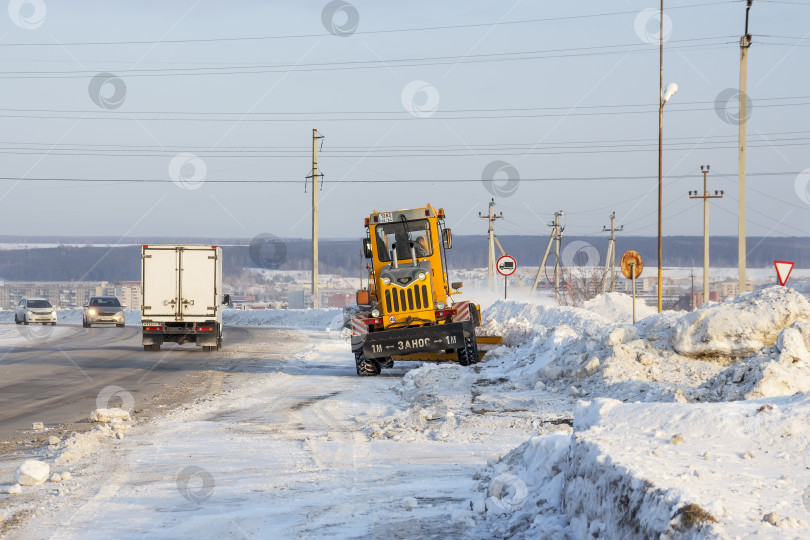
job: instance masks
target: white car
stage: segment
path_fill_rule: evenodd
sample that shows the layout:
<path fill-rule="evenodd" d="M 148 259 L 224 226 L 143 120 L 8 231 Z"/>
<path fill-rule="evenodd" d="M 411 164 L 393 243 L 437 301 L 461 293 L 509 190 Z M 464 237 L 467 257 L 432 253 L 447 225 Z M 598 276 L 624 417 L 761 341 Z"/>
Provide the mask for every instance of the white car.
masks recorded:
<path fill-rule="evenodd" d="M 56 310 L 47 299 L 39 298 L 25 298 L 20 301 L 15 310 L 15 323 L 28 325 L 31 323 L 36 323 L 56 325 L 57 319 Z"/>

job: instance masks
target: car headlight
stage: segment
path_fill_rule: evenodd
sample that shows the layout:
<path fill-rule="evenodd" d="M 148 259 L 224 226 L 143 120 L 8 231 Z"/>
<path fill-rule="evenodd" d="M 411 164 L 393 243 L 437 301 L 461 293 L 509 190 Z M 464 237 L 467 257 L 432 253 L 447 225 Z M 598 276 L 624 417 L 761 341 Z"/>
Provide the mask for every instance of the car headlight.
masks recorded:
<path fill-rule="evenodd" d="M 371 311 L 371 313 L 372 317 L 376 318 L 380 316 L 380 311 L 377 309 L 375 309 Z"/>
<path fill-rule="evenodd" d="M 424 272 L 419 272 L 417 276 L 417 278 L 418 280 L 423 281 L 427 278 L 427 274 Z"/>
<path fill-rule="evenodd" d="M 443 310 L 446 306 L 447 305 L 443 302 L 440 301 L 436 303 L 436 308 L 439 310 Z"/>
<path fill-rule="evenodd" d="M 35 314 L 31 311 L 27 311 L 27 316 L 30 317 L 34 316 Z"/>
<path fill-rule="evenodd" d="M 386 285 L 390 285 L 391 283 L 391 279 L 388 277 L 383 277 L 382 280 L 383 284 Z"/>
<path fill-rule="evenodd" d="M 89 315 L 94 316 L 96 315 L 96 310 L 94 309 L 89 309 L 88 312 Z"/>
<path fill-rule="evenodd" d="M 51 315 L 55 317 L 56 316 L 56 312 L 57 311 L 53 310 L 51 311 Z"/>

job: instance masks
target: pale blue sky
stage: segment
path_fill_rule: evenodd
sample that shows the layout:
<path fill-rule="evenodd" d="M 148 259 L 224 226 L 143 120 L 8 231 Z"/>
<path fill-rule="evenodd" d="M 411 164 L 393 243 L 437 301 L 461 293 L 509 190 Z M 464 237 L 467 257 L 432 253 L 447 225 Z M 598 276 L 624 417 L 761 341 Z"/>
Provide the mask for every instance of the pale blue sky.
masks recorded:
<path fill-rule="evenodd" d="M 186 177 L 202 162 L 206 175 L 190 178 L 192 191 L 172 183 L 63 183 L 1 180 L 0 189 L 6 234 L 253 236 L 265 232 L 284 237 L 309 237 L 310 194 L 304 194 L 304 177 L 309 171 L 312 127 L 326 135 L 319 165 L 327 177 L 321 195 L 321 237 L 360 237 L 363 217 L 372 211 L 434 204 L 445 208 L 456 234 L 486 233 L 486 222 L 477 218 L 491 196 L 481 181 L 454 184 L 447 179 L 479 179 L 490 161 L 506 161 L 524 179 L 513 193 L 495 200 L 507 219 L 497 223 L 500 234 L 548 234 L 545 224 L 559 208 L 567 212 L 568 234 L 598 234 L 612 210 L 629 234 L 656 235 L 658 49 L 640 11 L 659 6 L 652 1 L 504 2 L 352 2 L 333 19 L 338 28 L 355 9 L 359 21 L 356 34 L 330 35 L 321 21 L 326 2 L 265 2 L 159 1 L 118 2 L 12 1 L 0 25 L 0 52 L 6 74 L 1 88 L 3 177 L 123 179 L 144 178 L 170 180 L 170 163 Z M 736 126 L 721 120 L 713 105 L 719 93 L 738 84 L 739 37 L 744 25 L 744 1 L 666 2 L 672 30 L 665 48 L 664 82 L 676 81 L 681 88 L 665 109 L 665 236 L 702 234 L 702 207 L 686 193 L 701 186 L 700 164 L 711 164 L 710 189 L 726 190 L 727 198 L 712 203 L 712 233 L 736 236 Z M 810 169 L 807 76 L 810 52 L 810 4 L 757 0 L 752 11 L 748 90 L 754 107 L 749 123 L 748 172 L 798 172 Z M 802 176 L 790 175 L 749 177 L 749 235 L 808 235 L 810 203 Z M 89 95 L 92 76 L 106 71 L 122 78 L 126 91 L 102 84 L 102 101 Z M 266 71 L 262 73 L 178 76 L 179 70 L 227 67 L 232 71 Z M 237 179 L 294 181 L 274 184 L 221 184 L 212 181 Z M 379 31 L 448 26 L 466 27 L 396 32 Z M 392 183 L 350 183 L 346 180 L 396 181 Z M 566 178 L 551 182 L 528 182 L 532 178 Z M 410 183 L 409 179 L 436 179 L 435 183 Z M 271 36 L 278 39 L 221 39 Z M 574 182 L 571 178 L 612 178 Z M 97 44 L 123 41 L 150 43 Z"/>

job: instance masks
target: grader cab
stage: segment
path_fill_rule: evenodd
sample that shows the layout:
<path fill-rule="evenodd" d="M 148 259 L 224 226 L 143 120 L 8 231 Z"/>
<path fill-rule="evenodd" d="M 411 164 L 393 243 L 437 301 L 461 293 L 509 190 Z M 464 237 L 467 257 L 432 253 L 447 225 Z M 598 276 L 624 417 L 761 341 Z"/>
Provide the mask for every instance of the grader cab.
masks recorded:
<path fill-rule="evenodd" d="M 351 316 L 352 344 L 358 376 L 377 376 L 383 367 L 392 367 L 394 360 L 421 360 L 430 361 L 455 360 L 465 366 L 479 362 L 479 339 L 475 339 L 475 328 L 481 324 L 480 307 L 468 301 L 455 301 L 453 297 L 459 294 L 463 283 L 448 283 L 446 253 L 452 246 L 452 232 L 444 226 L 445 212 L 428 204 L 423 208 L 385 212 L 374 211 L 365 221 L 367 235 L 363 242 L 364 255 L 370 260 L 369 287 L 357 293 L 357 310 Z M 497 343 L 499 338 L 488 338 L 488 344 Z"/>

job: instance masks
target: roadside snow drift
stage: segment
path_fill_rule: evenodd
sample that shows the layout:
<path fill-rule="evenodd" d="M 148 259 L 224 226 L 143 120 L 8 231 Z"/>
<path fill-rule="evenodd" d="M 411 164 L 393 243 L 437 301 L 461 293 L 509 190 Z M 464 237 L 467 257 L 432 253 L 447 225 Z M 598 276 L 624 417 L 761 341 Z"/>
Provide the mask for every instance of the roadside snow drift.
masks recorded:
<path fill-rule="evenodd" d="M 791 325 L 798 319 L 810 320 L 810 303 L 804 296 L 793 290 L 780 287 L 770 287 L 719 305 L 714 304 L 685 315 L 676 325 L 672 339 L 673 348 L 680 354 L 687 356 L 716 356 L 743 357 L 754 353 L 762 347 L 774 345 L 781 330 Z"/>
<path fill-rule="evenodd" d="M 770 287 L 721 303 L 712 303 L 694 312 L 652 313 L 632 326 L 620 312 L 626 301 L 608 294 L 586 304 L 585 309 L 539 306 L 522 302 L 498 302 L 484 313 L 486 334 L 504 334 L 504 346 L 490 352 L 479 376 L 492 383 L 474 402 L 496 403 L 516 394 L 546 416 L 552 399 L 568 401 L 573 434 L 558 431 L 532 438 L 481 472 L 481 480 L 467 513 L 479 536 L 513 537 L 642 538 L 663 536 L 670 538 L 729 537 L 759 534 L 807 537 L 810 519 L 810 427 L 810 397 L 804 395 L 810 388 L 810 303 L 792 288 Z M 492 488 L 504 485 L 525 488 L 525 495 L 516 487 L 493 499 Z"/>

